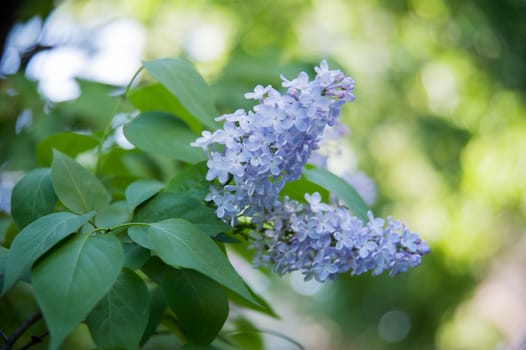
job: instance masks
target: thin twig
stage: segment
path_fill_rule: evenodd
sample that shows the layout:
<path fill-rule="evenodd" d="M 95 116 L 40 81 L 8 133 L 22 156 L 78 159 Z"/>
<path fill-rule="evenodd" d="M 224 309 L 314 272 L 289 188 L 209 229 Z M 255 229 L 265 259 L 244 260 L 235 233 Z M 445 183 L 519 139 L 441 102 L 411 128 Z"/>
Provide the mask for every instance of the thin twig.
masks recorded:
<path fill-rule="evenodd" d="M 42 334 L 38 336 L 31 336 L 31 340 L 20 349 L 21 350 L 26 350 L 30 348 L 32 346 L 40 343 L 44 340 L 43 339 L 50 333 L 47 331 Z"/>
<path fill-rule="evenodd" d="M 4 338 L 4 345 L 1 350 L 11 350 L 13 346 L 16 342 L 23 334 L 24 332 L 28 330 L 31 326 L 42 318 L 42 314 L 39 310 L 30 318 L 24 322 L 21 326 L 17 328 L 13 334 L 5 339 L 5 334 L 2 335 L 2 338 Z"/>

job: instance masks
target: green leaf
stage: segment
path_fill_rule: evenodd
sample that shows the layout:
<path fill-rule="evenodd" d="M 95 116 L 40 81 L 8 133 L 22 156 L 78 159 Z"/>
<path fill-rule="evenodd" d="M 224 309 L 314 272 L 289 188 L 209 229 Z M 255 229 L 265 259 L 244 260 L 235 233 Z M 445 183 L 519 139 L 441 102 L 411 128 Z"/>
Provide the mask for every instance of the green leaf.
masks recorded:
<path fill-rule="evenodd" d="M 55 192 L 63 204 L 69 209 L 77 213 L 85 213 L 90 211 L 99 209 L 107 205 L 110 199 L 110 196 L 101 182 L 91 173 L 74 160 L 58 151 L 54 150 L 51 171 L 51 178 Z"/>
<path fill-rule="evenodd" d="M 328 190 L 332 194 L 344 202 L 354 214 L 364 222 L 368 222 L 367 214 L 368 210 L 368 206 L 352 186 L 344 180 L 325 169 L 315 167 L 311 168 L 304 168 L 303 173 L 306 179 Z"/>
<path fill-rule="evenodd" d="M 0 290 L 4 289 L 3 288 L 4 283 L 4 279 L 6 263 L 8 255 L 8 251 L 5 247 L 1 246 L 0 247 Z"/>
<path fill-rule="evenodd" d="M 141 246 L 134 243 L 122 243 L 124 254 L 124 266 L 131 270 L 135 270 L 141 268 L 151 256 L 151 253 L 149 249 L 146 249 Z"/>
<path fill-rule="evenodd" d="M 99 142 L 95 137 L 88 135 L 69 132 L 63 132 L 55 134 L 49 136 L 38 143 L 36 151 L 36 156 L 38 163 L 44 166 L 48 166 L 51 164 L 53 156 L 53 148 L 71 157 L 74 157 L 80 153 L 96 148 Z"/>
<path fill-rule="evenodd" d="M 134 219 L 137 222 L 155 222 L 171 218 L 181 218 L 189 221 L 198 227 L 202 231 L 208 235 L 213 236 L 221 232 L 230 230 L 233 228 L 217 218 L 214 210 L 204 205 L 202 201 L 195 199 L 190 193 L 173 193 L 165 192 L 158 195 L 146 203 L 137 210 Z"/>
<path fill-rule="evenodd" d="M 136 349 L 147 324 L 149 308 L 149 294 L 145 283 L 137 274 L 132 271 L 124 268 L 112 287 L 96 306 L 90 313 L 87 318 L 87 324 L 93 339 L 96 345 L 101 348 L 116 347 L 126 349 Z"/>
<path fill-rule="evenodd" d="M 146 328 L 143 333 L 140 342 L 141 347 L 152 336 L 160 323 L 163 315 L 167 307 L 162 290 L 160 287 L 157 286 L 149 291 L 149 313 L 148 322 Z"/>
<path fill-rule="evenodd" d="M 185 269 L 167 269 L 164 274 L 162 282 L 162 286 L 166 300 L 170 308 L 174 311 L 184 333 L 186 337 L 190 342 L 200 344 L 209 344 L 214 340 L 225 322 L 229 312 L 228 299 L 224 288 L 215 281 L 196 271 Z"/>
<path fill-rule="evenodd" d="M 210 183 L 206 180 L 206 176 L 208 169 L 206 162 L 200 162 L 178 172 L 169 182 L 166 189 L 167 192 L 177 193 L 184 192 L 199 200 L 203 200 L 209 191 Z"/>
<path fill-rule="evenodd" d="M 202 161 L 206 159 L 204 152 L 200 149 L 191 146 L 190 144 L 198 138 L 198 135 L 193 132 L 182 122 L 170 115 L 162 112 L 150 111 L 141 114 L 124 126 L 124 133 L 126 137 L 133 145 L 142 150 L 149 153 L 167 156 L 174 159 L 190 163 L 194 163 Z"/>
<path fill-rule="evenodd" d="M 13 189 L 11 200 L 11 213 L 14 220 L 19 228 L 23 228 L 31 222 L 46 214 L 50 213 L 53 209 L 57 200 L 51 180 L 51 172 L 49 168 L 35 169 L 29 172 L 17 183 Z"/>
<path fill-rule="evenodd" d="M 172 59 L 168 58 L 149 61 L 143 63 L 144 68 L 176 97 L 180 103 L 187 111 L 204 125 L 212 129 L 217 129 L 220 125 L 213 119 L 219 114 L 214 106 L 210 89 L 205 81 L 195 69 L 192 64 L 187 61 L 180 59 Z"/>
<path fill-rule="evenodd" d="M 109 227 L 119 225 L 129 221 L 131 219 L 131 215 L 126 201 L 116 201 L 105 207 L 100 210 L 97 214 L 95 218 L 95 222 L 97 227 Z"/>
<path fill-rule="evenodd" d="M 184 344 L 181 349 L 182 350 L 221 350 L 221 349 L 215 346 L 211 345 L 207 345 L 191 344 Z"/>
<path fill-rule="evenodd" d="M 234 322 L 234 331 L 231 331 L 227 337 L 229 343 L 233 343 L 235 348 L 240 349 L 264 350 L 264 345 L 261 332 L 254 325 L 251 321 L 246 318 L 240 317 L 242 318 L 237 318 Z"/>
<path fill-rule="evenodd" d="M 53 250 L 36 264 L 33 269 L 32 279 L 34 293 L 50 332 L 50 340 L 49 349 L 57 350 L 65 338 L 87 315 L 112 286 L 119 275 L 123 262 L 123 253 L 119 240 L 112 235 L 96 236 L 85 234 L 79 234 Z"/>
<path fill-rule="evenodd" d="M 205 234 L 198 228 L 188 221 L 181 219 L 169 219 L 157 223 L 151 224 L 149 232 L 150 241 L 153 247 L 161 259 L 166 263 L 174 267 L 182 267 L 196 270 L 204 274 L 248 300 L 256 304 L 258 304 L 249 291 L 240 277 L 230 263 L 228 259 L 218 246 Z"/>
<path fill-rule="evenodd" d="M 282 196 L 287 195 L 291 199 L 303 202 L 305 201 L 305 194 L 307 193 L 311 194 L 317 191 L 321 196 L 324 202 L 328 202 L 329 198 L 329 191 L 321 186 L 310 181 L 306 179 L 305 173 L 304 175 L 303 173 L 300 179 L 286 183 L 283 189 L 280 194 Z"/>
<path fill-rule="evenodd" d="M 59 242 L 69 235 L 76 231 L 90 219 L 95 214 L 93 212 L 80 216 L 67 212 L 60 212 L 47 215 L 38 219 L 27 226 L 16 236 L 11 245 L 6 265 L 5 277 L 4 292 L 8 289 L 18 280 L 24 275 L 29 273 L 31 267 L 35 261 Z"/>
<path fill-rule="evenodd" d="M 128 228 L 128 235 L 134 242 L 143 247 L 149 249 L 153 248 L 152 247 L 148 237 L 148 227 L 144 226 L 132 226 Z"/>
<path fill-rule="evenodd" d="M 257 302 L 257 304 L 253 304 L 245 299 L 240 297 L 236 294 L 232 293 L 228 293 L 229 299 L 235 304 L 267 315 L 274 318 L 279 318 L 279 317 L 272 308 L 270 304 L 260 295 L 255 292 L 248 286 L 246 286 L 249 291 L 253 297 Z"/>
<path fill-rule="evenodd" d="M 130 91 L 127 96 L 129 100 L 132 104 L 143 112 L 155 110 L 169 113 L 178 117 L 186 123 L 194 132 L 199 132 L 201 128 L 201 123 L 184 108 L 175 96 L 171 93 L 160 83 L 156 83 L 146 86 L 138 87 Z"/>
<path fill-rule="evenodd" d="M 129 212 L 133 212 L 138 205 L 139 205 L 159 192 L 164 186 L 164 184 L 158 181 L 151 179 L 144 179 L 133 182 L 125 189 L 125 196 L 128 203 Z"/>

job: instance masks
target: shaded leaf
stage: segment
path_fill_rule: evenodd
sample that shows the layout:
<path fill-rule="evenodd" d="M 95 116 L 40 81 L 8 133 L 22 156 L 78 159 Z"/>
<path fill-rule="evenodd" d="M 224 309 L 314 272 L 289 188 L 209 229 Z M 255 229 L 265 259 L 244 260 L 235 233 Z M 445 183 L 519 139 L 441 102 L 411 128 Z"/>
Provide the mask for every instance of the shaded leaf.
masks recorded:
<path fill-rule="evenodd" d="M 128 235 L 134 242 L 143 247 L 149 249 L 153 248 L 152 247 L 148 237 L 148 227 L 144 226 L 132 226 L 128 228 Z"/>
<path fill-rule="evenodd" d="M 332 194 L 337 197 L 345 203 L 353 213 L 356 216 L 366 223 L 368 220 L 367 216 L 368 206 L 352 186 L 344 180 L 328 171 L 321 168 L 313 167 L 311 168 L 305 168 L 303 172 L 306 179 L 328 190 Z"/>
<path fill-rule="evenodd" d="M 1 246 L 0 247 L 0 290 L 4 289 L 3 288 L 4 282 L 5 268 L 8 255 L 8 251 L 5 247 Z"/>
<path fill-rule="evenodd" d="M 176 97 L 180 103 L 187 111 L 204 125 L 212 129 L 217 129 L 220 125 L 213 119 L 219 114 L 214 106 L 210 89 L 205 81 L 195 69 L 192 64 L 184 60 L 178 59 L 167 58 L 143 62 L 144 68 Z"/>
<path fill-rule="evenodd" d="M 189 145 L 199 137 L 193 132 L 182 122 L 170 115 L 162 112 L 151 111 L 142 113 L 130 122 L 124 126 L 124 133 L 126 137 L 133 145 L 142 150 L 149 153 L 167 156 L 174 159 L 190 163 L 194 163 L 202 161 L 206 159 L 205 155 L 202 150 Z"/>
<path fill-rule="evenodd" d="M 300 179 L 286 183 L 283 189 L 280 194 L 282 196 L 287 195 L 291 199 L 296 200 L 301 202 L 305 201 L 305 194 L 307 193 L 311 194 L 318 191 L 322 197 L 323 201 L 328 202 L 329 200 L 329 191 L 323 187 L 306 179 L 305 173 L 301 175 L 303 176 Z"/>
<path fill-rule="evenodd" d="M 98 227 L 108 227 L 115 226 L 127 222 L 131 219 L 131 215 L 126 201 L 118 201 L 114 202 L 100 210 L 95 217 L 95 222 Z"/>
<path fill-rule="evenodd" d="M 206 162 L 200 162 L 178 172 L 169 182 L 166 188 L 166 191 L 175 193 L 184 192 L 199 200 L 203 200 L 209 191 L 210 183 L 206 180 L 206 176 L 208 169 Z"/>
<path fill-rule="evenodd" d="M 58 349 L 65 338 L 87 315 L 112 286 L 120 273 L 123 262 L 123 253 L 119 240 L 111 235 L 95 236 L 84 234 L 79 234 L 53 250 L 36 264 L 33 269 L 32 279 L 34 293 L 50 332 L 50 339 L 49 348 L 53 350 Z"/>
<path fill-rule="evenodd" d="M 249 301 L 258 304 L 246 287 L 243 281 L 232 266 L 229 260 L 215 243 L 210 238 L 194 225 L 188 221 L 181 219 L 169 219 L 157 223 L 151 224 L 149 232 L 150 241 L 153 247 L 161 259 L 166 263 L 175 267 L 182 267 L 196 270 L 202 273 L 235 292 Z"/>
<path fill-rule="evenodd" d="M 213 280 L 196 271 L 185 269 L 167 269 L 163 275 L 162 286 L 166 301 L 170 307 L 175 313 L 178 321 L 186 337 L 190 342 L 200 344 L 209 344 L 214 340 L 221 329 L 228 315 L 229 309 L 227 296 L 224 287 Z"/>
<path fill-rule="evenodd" d="M 55 192 L 63 204 L 69 209 L 77 213 L 84 213 L 102 208 L 108 204 L 110 197 L 102 183 L 91 173 L 74 160 L 58 151 L 54 150 L 51 171 L 51 178 Z"/>
<path fill-rule="evenodd" d="M 134 220 L 138 222 L 155 222 L 171 218 L 181 218 L 189 221 L 198 227 L 202 231 L 208 235 L 213 236 L 221 232 L 231 230 L 232 227 L 225 223 L 216 216 L 214 209 L 207 207 L 202 201 L 195 199 L 190 193 L 173 193 L 165 192 L 158 195 L 146 203 L 137 210 Z"/>
<path fill-rule="evenodd" d="M 151 256 L 150 250 L 143 247 L 137 244 L 133 243 L 122 243 L 124 254 L 124 266 L 131 270 L 135 270 L 141 268 L 144 264 Z"/>
<path fill-rule="evenodd" d="M 53 148 L 71 157 L 74 157 L 80 153 L 97 147 L 99 141 L 95 137 L 88 135 L 69 132 L 63 132 L 61 133 L 54 134 L 47 137 L 38 143 L 36 150 L 36 156 L 38 163 L 44 166 L 48 166 L 52 163 L 53 153 Z"/>
<path fill-rule="evenodd" d="M 18 227 L 22 228 L 42 216 L 50 213 L 53 209 L 57 200 L 57 197 L 54 191 L 51 179 L 51 172 L 49 168 L 34 169 L 23 176 L 17 183 L 13 189 L 11 200 L 11 213 L 14 220 Z"/>
<path fill-rule="evenodd" d="M 159 192 L 164 186 L 164 184 L 158 181 L 151 179 L 142 179 L 132 183 L 127 187 L 125 191 L 125 195 L 128 205 L 129 211 L 133 212 L 138 205 L 139 205 Z"/>
<path fill-rule="evenodd" d="M 80 216 L 67 212 L 60 212 L 47 215 L 38 219 L 27 226 L 15 237 L 10 247 L 9 253 L 6 265 L 4 292 L 25 274 L 29 273 L 31 267 L 35 261 L 59 242 L 69 235 L 76 231 L 90 219 L 95 214 L 93 212 Z"/>
<path fill-rule="evenodd" d="M 97 346 L 102 348 L 115 347 L 126 349 L 136 349 L 147 324 L 149 308 L 149 299 L 148 290 L 145 283 L 137 274 L 130 270 L 125 268 L 121 272 L 114 284 L 111 288 L 90 313 L 87 318 L 87 324 L 94 341 Z"/>
<path fill-rule="evenodd" d="M 142 335 L 140 342 L 141 347 L 152 336 L 160 323 L 165 310 L 167 306 L 165 301 L 163 292 L 160 287 L 155 287 L 149 291 L 149 313 L 148 322 L 146 327 Z"/>

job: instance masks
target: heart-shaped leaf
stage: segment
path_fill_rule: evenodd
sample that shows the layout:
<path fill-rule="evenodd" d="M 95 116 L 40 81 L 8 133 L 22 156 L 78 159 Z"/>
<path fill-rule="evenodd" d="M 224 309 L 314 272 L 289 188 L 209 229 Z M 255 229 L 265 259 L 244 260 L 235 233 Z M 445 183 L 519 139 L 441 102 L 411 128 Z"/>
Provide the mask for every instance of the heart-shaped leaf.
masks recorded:
<path fill-rule="evenodd" d="M 182 219 L 170 219 L 156 223 L 150 225 L 149 236 L 152 246 L 162 260 L 166 263 L 174 267 L 182 267 L 199 271 L 212 279 L 233 291 L 254 304 L 258 304 L 246 287 L 242 279 L 237 273 L 226 256 L 210 237 L 209 237 L 190 222 Z"/>
<path fill-rule="evenodd" d="M 60 212 L 47 215 L 38 219 L 27 226 L 16 236 L 11 245 L 6 263 L 4 292 L 8 289 L 18 280 L 24 275 L 29 273 L 32 265 L 35 261 L 64 238 L 76 231 L 90 219 L 95 214 L 93 212 L 80 216 L 67 212 Z"/>
<path fill-rule="evenodd" d="M 218 114 L 214 106 L 210 89 L 205 81 L 195 69 L 192 64 L 187 61 L 180 59 L 167 58 L 143 62 L 144 68 L 175 96 L 179 102 L 187 111 L 204 125 L 212 129 L 216 129 L 220 126 L 214 119 Z"/>
<path fill-rule="evenodd" d="M 50 338 L 49 349 L 54 350 L 58 349 L 65 338 L 88 314 L 102 297 L 106 294 L 113 285 L 121 270 L 123 263 L 123 253 L 119 240 L 112 235 L 94 236 L 87 234 L 80 234 L 73 237 L 49 253 L 35 265 L 33 269 L 32 280 L 34 293 L 50 332 Z"/>
<path fill-rule="evenodd" d="M 163 155 L 178 160 L 190 163 L 194 163 L 202 161 L 206 159 L 205 155 L 201 150 L 189 145 L 199 136 L 193 132 L 182 122 L 175 117 L 166 113 L 154 111 L 143 112 L 124 127 L 124 133 L 127 139 L 135 146 L 143 151 L 158 155 Z"/>
<path fill-rule="evenodd" d="M 148 290 L 145 283 L 137 274 L 132 271 L 124 268 L 121 273 L 111 288 L 90 313 L 87 319 L 87 324 L 94 341 L 99 348 L 111 348 L 136 349 L 147 324 L 149 308 L 149 299 Z"/>
<path fill-rule="evenodd" d="M 229 309 L 227 295 L 223 286 L 202 274 L 196 271 L 187 269 L 167 269 L 164 274 L 162 282 L 162 286 L 166 300 L 171 309 L 175 312 L 177 319 L 186 337 L 190 342 L 200 344 L 209 344 L 214 340 L 221 329 L 228 315 Z"/>
<path fill-rule="evenodd" d="M 84 213 L 102 208 L 109 203 L 110 197 L 103 184 L 99 181 L 97 177 L 91 173 L 74 160 L 58 151 L 54 150 L 51 171 L 51 175 L 53 186 L 58 197 L 67 208 L 77 213 Z"/>
<path fill-rule="evenodd" d="M 13 189 L 11 200 L 11 213 L 14 220 L 18 227 L 22 228 L 38 218 L 51 212 L 53 209 L 57 200 L 57 197 L 54 191 L 51 179 L 51 172 L 49 168 L 38 168 L 30 171 L 18 182 Z"/>

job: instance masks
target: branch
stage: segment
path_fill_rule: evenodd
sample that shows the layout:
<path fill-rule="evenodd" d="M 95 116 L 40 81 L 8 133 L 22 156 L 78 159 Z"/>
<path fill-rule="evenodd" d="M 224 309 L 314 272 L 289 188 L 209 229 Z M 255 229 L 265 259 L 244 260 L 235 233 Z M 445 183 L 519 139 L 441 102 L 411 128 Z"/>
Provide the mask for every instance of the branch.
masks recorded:
<path fill-rule="evenodd" d="M 49 333 L 47 330 L 46 332 L 39 336 L 31 336 L 31 340 L 20 349 L 21 350 L 26 350 L 30 348 L 32 346 L 41 343 L 43 340 Z"/>
<path fill-rule="evenodd" d="M 2 350 L 11 350 L 13 346 L 16 342 L 31 326 L 42 318 L 42 313 L 38 310 L 32 317 L 27 320 L 18 328 L 15 331 L 12 335 L 6 338 L 2 332 L 2 337 L 4 341 L 4 346 L 3 344 Z"/>

